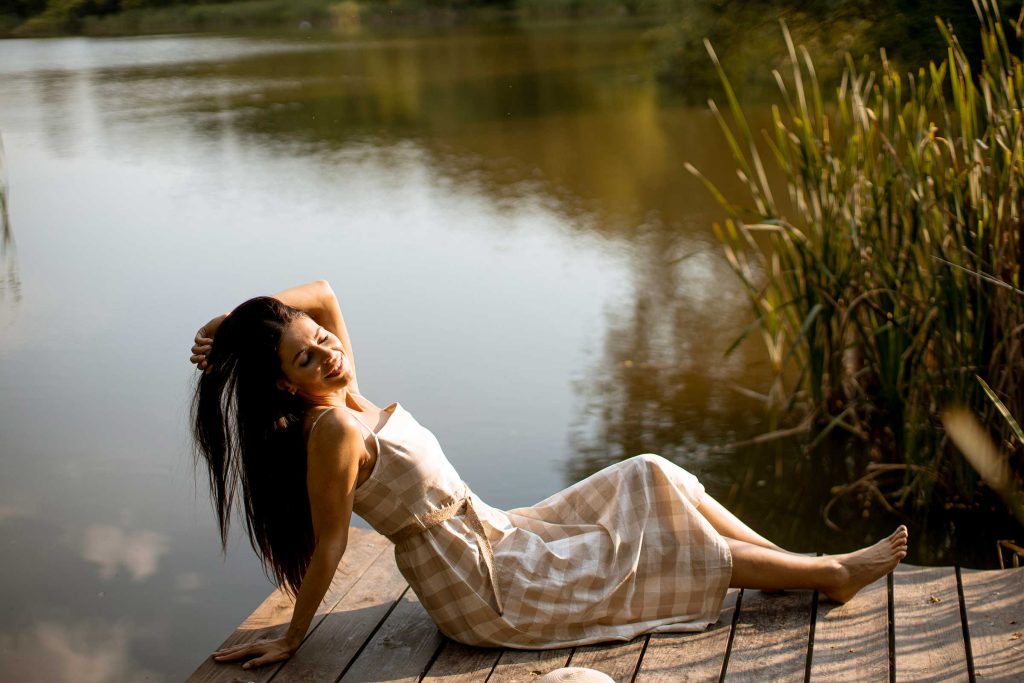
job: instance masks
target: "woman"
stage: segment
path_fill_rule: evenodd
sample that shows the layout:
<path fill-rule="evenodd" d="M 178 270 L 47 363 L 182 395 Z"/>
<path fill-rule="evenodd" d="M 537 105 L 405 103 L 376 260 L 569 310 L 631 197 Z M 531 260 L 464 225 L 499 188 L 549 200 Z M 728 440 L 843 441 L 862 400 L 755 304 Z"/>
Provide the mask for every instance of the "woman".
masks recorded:
<path fill-rule="evenodd" d="M 903 527 L 874 545 L 846 555 L 811 557 L 786 552 L 743 524 L 706 493 L 694 476 L 659 456 L 643 455 L 613 465 L 532 507 L 503 512 L 489 507 L 469 491 L 445 458 L 435 438 L 396 403 L 381 409 L 360 394 L 351 344 L 337 299 L 327 282 L 319 281 L 248 301 L 207 323 L 197 334 L 191 359 L 202 371 L 192 407 L 197 451 L 209 467 L 211 488 L 225 547 L 231 507 L 239 482 L 250 541 L 277 582 L 296 595 L 293 617 L 285 636 L 216 651 L 215 661 L 245 660 L 245 669 L 285 659 L 297 650 L 344 553 L 353 509 L 394 542 L 397 565 L 443 633 L 470 645 L 550 648 L 632 638 L 644 632 L 701 630 L 717 619 L 727 587 L 816 589 L 842 603 L 871 582 L 891 571 L 906 554 L 907 530 Z"/>

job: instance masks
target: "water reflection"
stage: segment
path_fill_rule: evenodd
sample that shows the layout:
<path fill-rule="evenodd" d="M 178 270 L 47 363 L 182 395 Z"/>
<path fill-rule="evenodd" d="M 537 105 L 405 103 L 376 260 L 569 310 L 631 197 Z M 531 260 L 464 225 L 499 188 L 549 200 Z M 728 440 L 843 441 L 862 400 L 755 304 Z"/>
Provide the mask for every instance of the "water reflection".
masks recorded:
<path fill-rule="evenodd" d="M 111 681 L 159 681 L 172 679 L 142 665 L 133 652 L 133 642 L 138 638 L 137 625 L 125 620 L 118 620 L 113 623 L 96 620 L 79 620 L 63 618 L 39 620 L 13 632 L 0 632 L 0 659 L 4 664 L 4 678 L 11 681 L 49 681 L 55 683 L 107 683 Z"/>
<path fill-rule="evenodd" d="M 4 300 L 9 290 L 16 301 L 20 300 L 20 280 L 17 267 L 13 230 L 10 219 L 8 181 L 6 169 L 6 161 L 2 137 L 0 135 L 0 300 Z"/>
<path fill-rule="evenodd" d="M 0 525 L 8 521 L 30 516 L 33 514 L 31 510 L 25 507 L 7 503 L 0 504 Z"/>
<path fill-rule="evenodd" d="M 729 271 L 714 245 L 662 228 L 637 239 L 635 280 L 630 303 L 609 314 L 603 351 L 589 374 L 577 383 L 586 409 L 573 437 L 576 455 L 569 465 L 568 479 L 578 479 L 610 463 L 636 453 L 655 452 L 680 461 L 695 463 L 708 456 L 709 449 L 746 438 L 762 425 L 763 407 L 741 390 L 762 386 L 769 377 L 755 345 L 746 345 L 728 357 L 724 354 L 736 333 L 733 312 L 743 308 L 736 291 L 729 285 Z"/>
<path fill-rule="evenodd" d="M 190 603 L 194 602 L 194 594 L 204 587 L 207 584 L 199 573 L 191 571 L 178 573 L 174 578 L 173 587 L 175 594 L 174 598 L 177 602 Z"/>
<path fill-rule="evenodd" d="M 157 532 L 144 530 L 134 531 L 108 525 L 89 525 L 83 532 L 80 549 L 82 559 L 98 566 L 100 579 L 112 579 L 123 566 L 133 582 L 143 581 L 156 573 L 160 557 L 170 551 L 167 536 Z"/>
<path fill-rule="evenodd" d="M 262 79 L 269 65 L 257 57 L 228 64 L 217 76 L 252 88 L 225 100 L 217 98 L 193 101 L 197 114 L 207 114 L 207 127 L 221 128 L 226 111 L 239 136 L 296 153 L 348 147 L 354 143 L 389 144 L 398 139 L 413 140 L 435 157 L 434 168 L 457 182 L 474 182 L 490 196 L 513 202 L 539 192 L 561 207 L 575 224 L 587 229 L 630 236 L 652 215 L 678 228 L 683 219 L 716 208 L 682 168 L 683 158 L 693 161 L 727 185 L 730 172 L 722 166 L 715 124 L 702 110 L 663 110 L 642 42 L 626 32 L 601 37 L 530 34 L 503 39 L 471 37 L 445 43 L 379 44 L 357 51 L 338 48 L 318 53 L 300 53 L 275 59 L 275 81 Z"/>
<path fill-rule="evenodd" d="M 718 210 L 682 168 L 682 160 L 691 160 L 727 186 L 732 172 L 723 165 L 715 124 L 702 109 L 663 109 L 645 45 L 635 30 L 598 33 L 537 32 L 505 36 L 463 36 L 445 40 L 375 41 L 305 45 L 303 50 L 172 65 L 94 68 L 92 104 L 107 137 L 131 122 L 165 123 L 170 134 L 194 131 L 216 146 L 227 136 L 289 155 L 308 156 L 359 145 L 385 146 L 411 139 L 435 158 L 435 170 L 460 182 L 478 183 L 490 196 L 513 202 L 540 192 L 587 229 L 629 236 L 653 214 L 678 227 L 684 217 Z M 59 134 L 49 142 L 59 146 Z"/>

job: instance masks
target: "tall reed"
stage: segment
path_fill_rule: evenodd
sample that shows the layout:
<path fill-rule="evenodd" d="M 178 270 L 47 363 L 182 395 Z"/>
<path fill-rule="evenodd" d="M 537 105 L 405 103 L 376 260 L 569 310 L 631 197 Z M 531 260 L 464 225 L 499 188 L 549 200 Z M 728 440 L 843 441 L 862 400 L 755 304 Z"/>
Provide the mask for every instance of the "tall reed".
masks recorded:
<path fill-rule="evenodd" d="M 793 70 L 787 77 L 773 71 L 782 99 L 772 109 L 773 129 L 755 136 L 710 43 L 705 44 L 722 81 L 728 105 L 725 113 L 710 101 L 750 199 L 736 204 L 689 164 L 724 207 L 729 219 L 713 227 L 728 260 L 748 294 L 776 376 L 770 395 L 774 416 L 815 414 L 818 437 L 839 428 L 864 441 L 875 461 L 857 484 L 888 507 L 927 502 L 935 492 L 969 498 L 977 484 L 977 476 L 948 442 L 938 414 L 945 405 L 962 404 L 978 414 L 1008 452 L 1014 477 L 1022 474 L 1022 445 L 982 388 L 985 383 L 1013 415 L 1024 415 L 1024 298 L 1022 290 L 1024 191 L 1024 71 L 1020 54 L 1021 20 L 1006 23 L 990 0 L 976 0 L 984 58 L 979 70 L 968 61 L 951 30 L 938 21 L 948 46 L 945 59 L 907 74 L 897 73 L 882 54 L 879 72 L 862 72 L 848 55 L 839 86 L 826 98 L 807 50 L 795 48 L 785 24 L 782 28 Z"/>

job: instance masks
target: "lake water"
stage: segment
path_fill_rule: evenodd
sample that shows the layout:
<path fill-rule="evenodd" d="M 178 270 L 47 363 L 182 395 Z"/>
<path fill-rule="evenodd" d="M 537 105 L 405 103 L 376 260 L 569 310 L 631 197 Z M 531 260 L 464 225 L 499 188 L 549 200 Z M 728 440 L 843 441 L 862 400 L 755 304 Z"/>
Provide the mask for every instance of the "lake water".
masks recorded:
<path fill-rule="evenodd" d="M 749 307 L 710 234 L 718 208 L 682 167 L 687 160 L 726 185 L 734 175 L 727 150 L 707 109 L 676 104 L 656 84 L 643 29 L 626 27 L 336 39 L 328 37 L 8 40 L 0 43 L 0 113 L 20 285 L 5 287 L 0 305 L 0 546 L 6 559 L 1 568 L 0 671 L 10 681 L 181 680 L 259 603 L 271 587 L 237 528 L 223 559 L 203 477 L 193 477 L 187 414 L 194 377 L 188 350 L 198 325 L 244 299 L 322 277 L 338 292 L 353 338 L 362 390 L 380 406 L 397 399 L 437 435 L 455 466 L 480 497 L 499 508 L 530 504 L 617 459 L 641 452 L 659 452 L 699 474 L 712 492 L 760 531 L 797 551 L 848 549 L 891 528 L 897 521 L 840 509 L 844 532 L 829 532 L 820 517 L 831 479 L 849 465 L 841 452 L 828 467 L 802 457 L 792 443 L 757 449 L 726 447 L 766 430 L 759 402 L 736 387 L 765 391 L 770 375 L 761 348 L 749 343 L 727 358 L 722 353 L 750 321 Z M 921 526 L 911 560 L 949 563 L 956 551 L 978 566 L 992 565 L 997 527 L 956 542 L 963 524 L 948 516 Z"/>

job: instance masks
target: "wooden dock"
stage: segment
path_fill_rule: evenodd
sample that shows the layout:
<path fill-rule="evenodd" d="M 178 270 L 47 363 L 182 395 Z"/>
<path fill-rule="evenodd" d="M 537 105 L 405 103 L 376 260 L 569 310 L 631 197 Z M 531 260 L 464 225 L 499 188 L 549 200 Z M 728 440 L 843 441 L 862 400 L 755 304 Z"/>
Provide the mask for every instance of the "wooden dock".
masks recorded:
<path fill-rule="evenodd" d="M 750 681 L 1024 681 L 1024 568 L 1000 571 L 980 571 L 950 567 L 900 566 L 895 573 L 871 585 L 845 606 L 835 605 L 806 590 L 772 595 L 753 590 L 730 591 L 718 622 L 702 633 L 646 635 L 629 642 L 545 651 L 526 651 L 472 648 L 447 640 L 438 631 L 396 569 L 390 542 L 374 532 L 353 528 L 347 553 L 298 653 L 285 663 L 247 671 L 236 664 L 216 664 L 208 656 L 188 681 L 402 681 L 519 683 L 564 666 L 584 666 L 603 671 L 619 682 Z M 283 634 L 291 614 L 291 600 L 274 591 L 225 642 L 225 646 Z"/>

